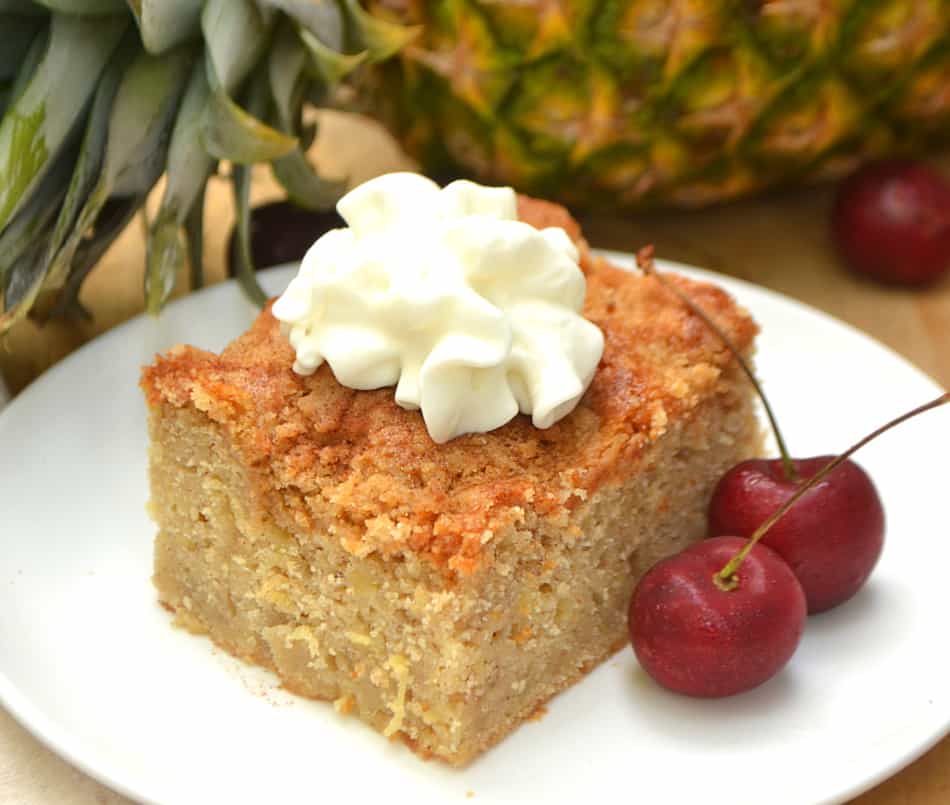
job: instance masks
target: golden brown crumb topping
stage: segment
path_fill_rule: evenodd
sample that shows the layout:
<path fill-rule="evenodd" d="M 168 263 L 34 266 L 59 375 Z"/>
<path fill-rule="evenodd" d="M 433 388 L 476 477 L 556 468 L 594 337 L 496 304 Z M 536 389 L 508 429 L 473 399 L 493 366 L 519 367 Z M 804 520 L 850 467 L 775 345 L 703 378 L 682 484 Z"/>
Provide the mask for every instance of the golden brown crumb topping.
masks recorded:
<path fill-rule="evenodd" d="M 249 330 L 218 355 L 190 346 L 177 346 L 143 371 L 142 385 L 150 405 L 194 406 L 225 428 L 241 458 L 257 472 L 263 496 L 279 490 L 292 509 L 298 530 L 326 531 L 328 511 L 347 523 L 345 545 L 355 553 L 415 551 L 456 572 L 469 572 L 478 566 L 483 544 L 498 530 L 523 519 L 526 506 L 543 516 L 562 517 L 601 484 L 635 473 L 644 448 L 663 434 L 668 422 L 688 415 L 714 388 L 721 371 L 734 360 L 715 335 L 655 280 L 622 270 L 585 253 L 581 261 L 589 285 L 584 314 L 605 331 L 605 352 L 591 385 L 576 410 L 547 430 L 538 430 L 522 414 L 495 432 L 463 436 L 440 446 L 431 441 L 420 413 L 397 407 L 392 388 L 358 392 L 339 385 L 327 364 L 307 378 L 292 372 L 294 353 L 267 306 Z M 757 329 L 752 319 L 719 288 L 678 277 L 673 279 L 710 313 L 743 349 L 749 348 Z M 562 207 L 531 199 L 520 199 L 519 216 L 537 227 L 560 225 L 579 241 L 579 227 Z"/>

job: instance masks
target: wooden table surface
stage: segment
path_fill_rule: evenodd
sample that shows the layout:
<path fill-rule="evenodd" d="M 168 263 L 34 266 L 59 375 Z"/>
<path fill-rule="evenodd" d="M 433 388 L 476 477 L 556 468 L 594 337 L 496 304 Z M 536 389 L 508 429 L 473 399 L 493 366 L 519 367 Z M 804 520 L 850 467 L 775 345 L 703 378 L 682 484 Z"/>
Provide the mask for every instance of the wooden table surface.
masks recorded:
<path fill-rule="evenodd" d="M 843 271 L 832 250 L 827 225 L 833 190 L 825 185 L 707 210 L 584 220 L 588 240 L 595 246 L 630 251 L 648 242 L 656 244 L 658 255 L 750 280 L 813 305 L 865 331 L 907 358 L 945 387 L 950 387 L 950 276 L 923 292 L 882 287 L 856 278 Z M 14 393 L 84 341 L 140 311 L 143 257 L 141 225 L 132 225 L 88 280 L 82 300 L 94 314 L 95 322 L 78 328 L 56 325 L 40 330 L 27 322 L 14 331 L 0 350 L 0 368 Z M 53 755 L 0 709 L 0 802 L 21 805 L 111 805 L 128 802 Z M 325 114 L 316 155 L 321 165 L 356 182 L 388 170 L 412 166 L 378 128 L 335 114 Z M 945 805 L 950 802 L 950 736 L 910 766 L 854 801 L 855 805 Z M 227 187 L 219 179 L 212 183 L 206 226 L 206 255 L 212 279 L 222 278 L 224 243 L 232 218 Z M 279 194 L 263 171 L 256 178 L 254 194 L 259 201 Z M 950 174 L 950 157 L 935 161 Z"/>

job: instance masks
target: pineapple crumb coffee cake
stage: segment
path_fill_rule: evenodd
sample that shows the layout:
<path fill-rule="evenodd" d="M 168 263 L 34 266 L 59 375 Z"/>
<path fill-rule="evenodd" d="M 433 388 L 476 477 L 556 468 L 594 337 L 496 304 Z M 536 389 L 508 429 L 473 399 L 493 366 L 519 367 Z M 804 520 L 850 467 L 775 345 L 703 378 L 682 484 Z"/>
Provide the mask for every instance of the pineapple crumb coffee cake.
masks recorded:
<path fill-rule="evenodd" d="M 582 314 L 603 332 L 603 354 L 577 407 L 543 430 L 522 414 L 497 428 L 436 443 L 426 428 L 429 417 L 396 402 L 392 387 L 356 391 L 340 383 L 328 364 L 291 369 L 301 359 L 269 306 L 220 356 L 187 345 L 173 349 L 144 370 L 142 384 L 149 404 L 151 507 L 158 525 L 154 577 L 161 602 L 175 613 L 176 624 L 209 637 L 234 655 L 273 669 L 292 692 L 328 700 L 389 736 L 398 736 L 420 754 L 463 765 L 529 718 L 545 701 L 586 674 L 626 643 L 626 608 L 635 581 L 654 562 L 703 536 L 705 506 L 718 477 L 730 466 L 758 451 L 760 436 L 750 387 L 729 352 L 705 326 L 653 278 L 634 275 L 588 253 L 577 225 L 561 207 L 521 197 L 516 217 L 540 230 L 558 226 L 571 237 L 587 284 Z M 712 285 L 670 277 L 720 322 L 742 350 L 751 353 L 756 326 L 725 293 Z"/>

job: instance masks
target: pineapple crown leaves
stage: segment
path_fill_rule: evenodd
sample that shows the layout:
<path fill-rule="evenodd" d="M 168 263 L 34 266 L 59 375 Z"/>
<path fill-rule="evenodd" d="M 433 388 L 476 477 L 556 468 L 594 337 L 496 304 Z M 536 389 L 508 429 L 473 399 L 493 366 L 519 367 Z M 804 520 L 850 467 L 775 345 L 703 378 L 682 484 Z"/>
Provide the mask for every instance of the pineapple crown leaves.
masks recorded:
<path fill-rule="evenodd" d="M 250 165 L 265 161 L 292 200 L 311 209 L 329 209 L 345 190 L 345 179 L 321 176 L 305 155 L 316 130 L 303 119 L 306 100 L 330 101 L 335 86 L 365 65 L 386 59 L 417 35 L 416 29 L 380 20 L 365 12 L 356 0 L 0 0 L 0 336 L 28 313 L 37 318 L 85 315 L 78 300 L 81 282 L 136 213 L 163 173 L 166 177 L 164 194 L 149 224 L 144 289 L 147 310 L 158 313 L 190 262 L 190 286 L 202 285 L 202 221 L 206 183 L 223 160 L 229 163 L 237 210 L 241 286 L 258 303 L 264 296 L 256 281 L 248 243 Z"/>

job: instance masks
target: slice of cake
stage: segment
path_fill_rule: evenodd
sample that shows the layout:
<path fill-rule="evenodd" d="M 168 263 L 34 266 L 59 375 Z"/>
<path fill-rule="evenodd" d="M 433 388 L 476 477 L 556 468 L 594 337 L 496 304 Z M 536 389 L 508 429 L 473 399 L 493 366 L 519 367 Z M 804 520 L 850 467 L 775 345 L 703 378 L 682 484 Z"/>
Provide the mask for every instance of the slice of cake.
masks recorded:
<path fill-rule="evenodd" d="M 158 525 L 154 579 L 161 600 L 180 626 L 202 633 L 235 655 L 275 670 L 289 690 L 335 703 L 388 736 L 399 736 L 419 753 L 463 765 L 529 718 L 546 700 L 576 681 L 626 643 L 626 609 L 635 581 L 652 563 L 703 536 L 705 507 L 715 483 L 726 468 L 760 450 L 760 434 L 750 385 L 718 338 L 655 280 L 621 270 L 587 253 L 576 224 L 560 207 L 521 199 L 518 216 L 535 227 L 562 226 L 579 245 L 588 288 L 583 314 L 601 328 L 606 340 L 602 359 L 577 409 L 547 429 L 537 429 L 524 414 L 493 431 L 434 444 L 419 413 L 396 405 L 392 388 L 358 392 L 340 385 L 326 363 L 307 377 L 293 372 L 294 352 L 269 309 L 220 355 L 179 346 L 144 370 L 142 381 L 150 412 L 152 513 Z M 751 353 L 756 326 L 722 290 L 707 284 L 672 278 L 715 318 L 743 350 Z"/>

